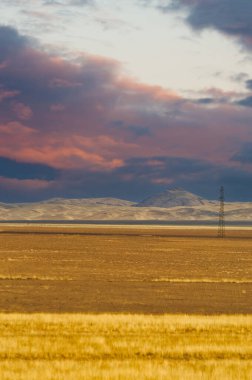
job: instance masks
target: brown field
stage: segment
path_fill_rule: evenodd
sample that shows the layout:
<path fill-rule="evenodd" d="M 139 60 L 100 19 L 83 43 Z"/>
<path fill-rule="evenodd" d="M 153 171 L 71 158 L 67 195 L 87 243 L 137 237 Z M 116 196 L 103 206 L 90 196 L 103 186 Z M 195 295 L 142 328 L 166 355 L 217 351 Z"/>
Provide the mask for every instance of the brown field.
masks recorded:
<path fill-rule="evenodd" d="M 237 314 L 252 313 L 252 230 L 248 229 L 239 230 L 229 229 L 225 239 L 216 238 L 216 229 L 208 228 L 130 227 L 74 226 L 1 226 L 0 227 L 0 312 L 37 312 L 146 313 Z"/>

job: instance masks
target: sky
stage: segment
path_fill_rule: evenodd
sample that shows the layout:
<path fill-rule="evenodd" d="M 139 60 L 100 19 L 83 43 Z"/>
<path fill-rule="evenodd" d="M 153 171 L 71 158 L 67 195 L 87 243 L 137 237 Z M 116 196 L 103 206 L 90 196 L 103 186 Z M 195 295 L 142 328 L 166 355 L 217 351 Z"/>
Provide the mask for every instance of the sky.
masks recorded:
<path fill-rule="evenodd" d="M 210 199 L 217 199 L 221 184 L 225 187 L 226 199 L 230 201 L 252 201 L 252 0 L 96 0 L 0 0 L 1 23 L 0 28 L 0 202 L 26 202 L 58 197 L 74 198 L 97 197 L 115 197 L 137 201 L 171 187 L 180 187 Z"/>

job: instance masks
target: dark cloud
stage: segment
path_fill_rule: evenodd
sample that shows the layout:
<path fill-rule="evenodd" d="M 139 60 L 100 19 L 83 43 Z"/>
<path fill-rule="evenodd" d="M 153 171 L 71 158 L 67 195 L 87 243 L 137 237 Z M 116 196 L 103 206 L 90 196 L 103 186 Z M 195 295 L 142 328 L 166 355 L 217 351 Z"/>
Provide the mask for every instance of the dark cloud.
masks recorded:
<path fill-rule="evenodd" d="M 227 202 L 236 201 L 240 201 L 242 202 L 247 201 L 251 201 L 251 197 L 252 177 L 250 171 L 243 170 L 240 168 L 217 167 L 211 171 L 212 172 L 207 173 L 198 180 L 197 183 L 193 184 L 192 183 L 187 185 L 189 189 L 201 195 L 206 196 L 210 199 L 218 199 L 218 195 L 220 186 L 223 185 L 225 189 L 225 198 Z M 209 185 L 209 175 L 211 179 L 210 186 Z M 180 186 L 182 186 L 186 183 L 180 183 Z"/>
<path fill-rule="evenodd" d="M 230 77 L 230 79 L 234 81 L 240 83 L 238 82 L 243 82 L 247 80 L 249 77 L 250 76 L 246 73 L 242 72 L 241 73 L 235 74 Z"/>
<path fill-rule="evenodd" d="M 62 187 L 57 194 L 57 196 L 73 196 L 78 197 L 91 195 L 97 197 L 109 196 L 123 198 L 133 200 L 141 200 L 152 193 L 161 191 L 168 186 L 175 186 L 181 182 L 186 187 L 191 187 L 193 191 L 197 193 L 196 187 L 202 174 L 212 169 L 212 165 L 204 161 L 197 160 L 180 157 L 171 157 L 153 156 L 148 158 L 144 157 L 137 157 L 126 160 L 123 166 L 115 169 L 108 173 L 104 173 L 100 172 L 99 174 L 86 170 L 86 171 L 73 170 L 64 172 L 63 177 Z M 193 175 L 195 183 L 192 187 L 191 179 Z"/>
<path fill-rule="evenodd" d="M 252 20 L 251 16 L 252 12 L 252 2 L 248 0 L 176 0 L 170 3 L 160 5 L 159 8 L 164 12 L 168 12 L 172 9 L 178 10 L 181 9 L 185 9 L 188 11 L 188 15 L 186 19 L 190 26 L 197 30 L 208 28 L 213 28 L 227 35 L 238 38 L 243 45 L 252 50 Z"/>
<path fill-rule="evenodd" d="M 208 170 L 211 164 L 202 160 L 184 158 L 184 157 L 155 156 L 154 156 L 148 158 L 138 157 L 127 160 L 125 166 L 117 170 L 121 174 L 126 174 L 133 175 L 137 177 L 148 178 L 149 181 L 162 181 L 169 183 L 169 181 L 182 175 L 190 177 L 193 174 L 199 173 L 203 171 Z"/>
<path fill-rule="evenodd" d="M 40 179 L 48 181 L 55 180 L 58 176 L 59 172 L 55 169 L 49 166 L 40 164 L 36 164 L 20 162 L 3 157 L 0 157 L 0 177 L 20 179 L 24 180 L 29 179 Z"/>
<path fill-rule="evenodd" d="M 123 129 L 128 131 L 134 135 L 136 137 L 146 136 L 151 136 L 152 134 L 152 133 L 148 127 L 141 125 L 137 125 L 131 124 L 133 125 L 127 125 L 121 120 L 116 120 L 111 123 L 112 128 L 113 127 L 118 128 L 123 128 Z"/>
<path fill-rule="evenodd" d="M 196 101 L 198 104 L 202 104 L 206 105 L 215 103 L 215 100 L 211 98 L 201 98 Z"/>
<path fill-rule="evenodd" d="M 250 79 L 246 81 L 246 87 L 251 90 L 252 90 L 252 80 Z"/>
<path fill-rule="evenodd" d="M 144 126 L 136 125 L 128 125 L 127 127 L 129 131 L 133 133 L 136 137 L 147 136 L 145 135 L 151 136 L 152 133 L 151 132 L 149 128 Z"/>
<path fill-rule="evenodd" d="M 252 96 L 247 96 L 249 97 L 244 98 L 237 102 L 237 104 L 243 106 L 248 107 L 252 107 Z"/>
<path fill-rule="evenodd" d="M 110 196 L 128 199 L 135 201 L 140 201 L 146 197 L 164 190 L 170 187 L 181 187 L 209 199 L 217 200 L 219 196 L 219 189 L 221 185 L 225 185 L 226 201 L 251 201 L 251 195 L 252 177 L 250 172 L 237 168 L 220 165 L 212 164 L 204 160 L 190 159 L 182 157 L 166 157 L 154 156 L 149 158 L 141 157 L 137 157 L 127 160 L 124 166 L 106 174 L 102 173 L 98 177 L 92 172 L 86 172 L 85 177 L 79 172 L 70 172 L 64 177 L 69 186 L 63 185 L 64 192 L 59 196 L 68 196 L 73 194 L 77 197 L 90 195 L 98 197 L 106 196 Z M 82 186 L 85 192 L 80 191 Z"/>
<path fill-rule="evenodd" d="M 252 164 L 252 142 L 248 142 L 244 144 L 243 145 L 238 153 L 237 153 L 231 158 L 235 161 L 238 161 L 242 163 L 245 163 Z M 252 107 L 252 104 L 251 105 Z"/>
<path fill-rule="evenodd" d="M 5 26 L 0 26 L 0 65 L 4 58 L 17 55 L 28 43 L 28 38 L 20 35 L 20 34 L 16 33 L 18 32 L 13 28 Z"/>
<path fill-rule="evenodd" d="M 252 180 L 251 171 L 246 171 L 239 168 L 225 168 L 220 171 L 216 177 L 219 184 L 224 185 L 225 189 L 225 195 L 226 201 L 240 201 L 242 202 L 247 201 L 251 202 L 251 196 Z"/>

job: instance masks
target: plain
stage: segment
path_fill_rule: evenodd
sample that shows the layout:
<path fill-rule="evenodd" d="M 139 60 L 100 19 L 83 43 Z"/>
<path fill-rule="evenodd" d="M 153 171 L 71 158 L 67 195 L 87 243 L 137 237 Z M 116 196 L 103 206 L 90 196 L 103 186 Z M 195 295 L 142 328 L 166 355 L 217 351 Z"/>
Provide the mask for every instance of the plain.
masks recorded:
<path fill-rule="evenodd" d="M 225 239 L 217 238 L 215 228 L 124 227 L 68 226 L 1 226 L 0 241 L 0 259 L 1 263 L 0 280 L 0 310 L 5 313 L 0 314 L 0 367 L 1 379 L 35 380 L 80 379 L 140 379 L 196 379 L 251 379 L 252 375 L 252 264 L 252 241 L 250 229 L 228 230 Z"/>

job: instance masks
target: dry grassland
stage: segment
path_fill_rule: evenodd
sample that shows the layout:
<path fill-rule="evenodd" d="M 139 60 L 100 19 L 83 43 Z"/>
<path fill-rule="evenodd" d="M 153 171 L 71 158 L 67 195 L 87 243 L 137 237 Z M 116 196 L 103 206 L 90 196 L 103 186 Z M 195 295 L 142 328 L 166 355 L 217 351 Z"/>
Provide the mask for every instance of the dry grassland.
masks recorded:
<path fill-rule="evenodd" d="M 175 316 L 117 315 L 45 314 L 0 314 L 1 331 L 0 336 L 0 371 L 2 380 L 65 380 L 95 379 L 132 380 L 170 380 L 197 380 L 202 379 L 213 380 L 250 380 L 252 376 L 252 316 Z"/>
<path fill-rule="evenodd" d="M 78 380 L 82 379 L 111 380 L 188 380 L 250 380 L 252 375 L 252 231 L 248 229 L 239 231 L 229 230 L 225 239 L 217 239 L 215 229 L 154 228 L 150 227 L 59 227 L 1 226 L 0 237 L 0 310 L 7 313 L 0 314 L 0 380 Z"/>
<path fill-rule="evenodd" d="M 10 312 L 104 312 L 159 313 L 227 314 L 252 313 L 252 230 L 229 230 L 225 239 L 216 239 L 216 229 L 193 228 L 121 227 L 60 227 L 0 226 L 0 310 Z"/>

